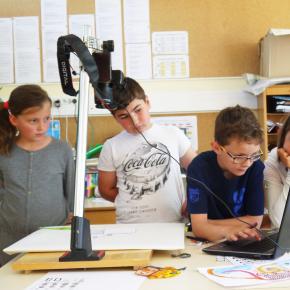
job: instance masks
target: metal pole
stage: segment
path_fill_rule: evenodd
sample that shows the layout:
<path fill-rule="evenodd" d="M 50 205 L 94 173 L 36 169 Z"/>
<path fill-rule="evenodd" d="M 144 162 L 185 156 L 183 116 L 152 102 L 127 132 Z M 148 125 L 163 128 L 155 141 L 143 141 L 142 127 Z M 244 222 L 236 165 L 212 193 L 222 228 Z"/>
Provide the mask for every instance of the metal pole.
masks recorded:
<path fill-rule="evenodd" d="M 75 187 L 74 208 L 74 216 L 83 217 L 84 205 L 84 193 L 85 179 L 86 159 L 87 137 L 88 112 L 89 100 L 89 78 L 82 65 L 81 66 L 80 74 L 80 78 L 79 93 L 80 91 L 78 106 L 78 121 L 77 138 L 76 171 Z"/>
<path fill-rule="evenodd" d="M 100 260 L 105 255 L 105 251 L 92 251 L 90 228 L 89 220 L 83 217 L 84 209 L 84 195 L 85 179 L 86 159 L 87 137 L 88 118 L 89 98 L 89 90 L 90 84 L 88 75 L 84 69 L 83 64 L 80 64 L 79 96 L 78 109 L 77 143 L 76 166 L 75 188 L 74 207 L 74 216 L 72 220 L 71 233 L 71 251 L 66 253 L 58 259 L 62 262 L 65 261 L 75 261 Z"/>

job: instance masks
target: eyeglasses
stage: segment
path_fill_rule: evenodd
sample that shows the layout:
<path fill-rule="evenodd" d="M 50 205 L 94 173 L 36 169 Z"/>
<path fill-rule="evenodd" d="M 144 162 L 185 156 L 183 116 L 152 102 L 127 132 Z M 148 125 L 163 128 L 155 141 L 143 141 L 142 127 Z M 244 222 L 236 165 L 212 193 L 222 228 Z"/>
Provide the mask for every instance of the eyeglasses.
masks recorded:
<path fill-rule="evenodd" d="M 228 156 L 232 158 L 233 162 L 233 163 L 238 164 L 242 164 L 249 160 L 251 161 L 249 162 L 254 162 L 260 159 L 263 154 L 262 150 L 260 148 L 260 152 L 249 156 L 239 155 L 235 155 L 229 152 L 222 146 L 219 147 L 228 155 Z"/>

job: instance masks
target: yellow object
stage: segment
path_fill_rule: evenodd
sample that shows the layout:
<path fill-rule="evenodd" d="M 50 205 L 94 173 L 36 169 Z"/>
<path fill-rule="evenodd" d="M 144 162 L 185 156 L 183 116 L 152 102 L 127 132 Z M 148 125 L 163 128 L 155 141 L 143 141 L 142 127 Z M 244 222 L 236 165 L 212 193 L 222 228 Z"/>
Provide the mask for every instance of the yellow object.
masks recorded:
<path fill-rule="evenodd" d="M 169 278 L 174 277 L 180 274 L 181 272 L 181 271 L 173 267 L 164 267 L 159 270 L 148 276 L 149 279 L 154 279 Z"/>

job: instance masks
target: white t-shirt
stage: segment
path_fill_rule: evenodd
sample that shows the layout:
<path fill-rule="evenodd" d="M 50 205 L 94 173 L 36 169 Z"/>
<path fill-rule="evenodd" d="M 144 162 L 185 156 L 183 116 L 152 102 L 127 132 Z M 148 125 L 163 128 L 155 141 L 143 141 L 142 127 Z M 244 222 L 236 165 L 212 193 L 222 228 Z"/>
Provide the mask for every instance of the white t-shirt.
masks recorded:
<path fill-rule="evenodd" d="M 179 166 L 176 161 L 169 157 L 169 154 L 178 161 L 186 152 L 190 146 L 190 142 L 180 129 L 172 126 L 162 126 L 153 124 L 151 128 L 142 133 L 153 147 L 148 144 L 140 134 L 131 134 L 125 131 L 106 141 L 101 152 L 99 160 L 98 169 L 104 171 L 116 171 L 117 179 L 118 194 L 115 200 L 117 221 L 119 223 L 163 222 L 178 222 L 182 220 L 182 216 L 181 212 L 182 206 L 186 199 Z"/>

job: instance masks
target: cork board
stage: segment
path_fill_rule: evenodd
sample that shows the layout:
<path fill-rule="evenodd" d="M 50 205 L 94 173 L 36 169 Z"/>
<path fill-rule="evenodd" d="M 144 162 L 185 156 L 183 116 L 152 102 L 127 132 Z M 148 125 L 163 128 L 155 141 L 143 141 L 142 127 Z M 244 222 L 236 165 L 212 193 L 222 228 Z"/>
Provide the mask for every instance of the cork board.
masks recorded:
<path fill-rule="evenodd" d="M 95 116 L 89 118 L 88 127 L 88 147 L 93 146 L 96 144 L 104 143 L 108 138 L 112 137 L 123 130 L 114 119 L 112 116 Z M 198 132 L 198 143 L 199 147 L 198 151 L 201 152 L 206 150 L 210 150 L 210 144 L 213 140 L 214 132 L 214 122 L 216 117 L 218 113 L 216 112 L 206 113 L 192 113 L 191 115 L 197 116 Z M 77 122 L 75 118 L 68 118 L 68 141 L 70 145 L 75 147 L 76 133 L 76 122 Z M 60 119 L 61 125 L 61 138 L 65 141 L 66 131 L 65 133 L 66 120 L 63 118 Z M 155 114 L 151 116 L 160 116 Z M 207 130 L 203 130 L 202 128 L 207 128 Z"/>
<path fill-rule="evenodd" d="M 150 19 L 151 31 L 174 31 L 183 30 L 188 31 L 189 39 L 190 77 L 215 77 L 238 76 L 246 72 L 259 73 L 259 54 L 258 43 L 271 27 L 280 28 L 290 27 L 290 20 L 289 16 L 290 6 L 290 0 L 201 0 L 150 0 Z M 102 143 L 108 138 L 122 130 L 110 116 L 89 117 L 88 140 L 88 145 L 91 146 L 97 143 Z M 40 0 L 0 0 L 0 17 L 29 16 L 40 16 Z M 217 112 L 193 113 L 198 119 L 199 137 L 199 151 L 208 150 L 213 136 L 213 125 Z M 95 0 L 67 0 L 68 14 L 77 14 L 94 13 Z M 76 123 L 74 118 L 69 118 L 70 129 L 68 136 L 71 144 L 75 145 Z M 62 137 L 65 138 L 65 133 L 62 129 Z M 209 130 L 200 130 L 207 127 Z M 62 118 L 61 123 L 66 122 Z"/>
<path fill-rule="evenodd" d="M 189 39 L 190 77 L 199 77 L 238 76 L 246 72 L 255 73 L 259 73 L 259 49 L 258 45 L 259 41 L 267 32 L 271 28 L 290 28 L 290 22 L 289 14 L 290 8 L 290 0 L 284 0 L 181 0 L 177 1 L 173 0 L 150 0 L 150 13 L 151 31 L 174 31 L 183 30 L 188 31 Z M 0 17 L 27 16 L 40 16 L 40 0 L 24 0 L 20 1 L 14 0 L 0 0 Z M 94 13 L 95 0 L 67 0 L 68 8 L 68 14 L 77 14 Z"/>

